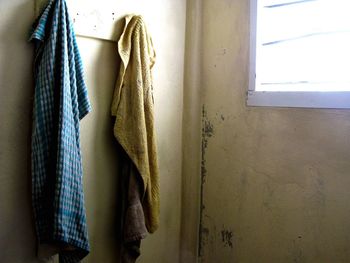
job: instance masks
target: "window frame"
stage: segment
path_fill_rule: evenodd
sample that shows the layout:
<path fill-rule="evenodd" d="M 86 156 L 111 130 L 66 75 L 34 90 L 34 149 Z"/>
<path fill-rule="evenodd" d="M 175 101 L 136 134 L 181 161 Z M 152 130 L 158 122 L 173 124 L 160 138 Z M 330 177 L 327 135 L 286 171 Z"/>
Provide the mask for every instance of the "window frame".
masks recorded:
<path fill-rule="evenodd" d="M 286 107 L 309 108 L 322 108 L 345 109 L 350 109 L 350 91 L 334 91 L 336 92 L 328 91 L 255 91 L 256 49 L 257 17 L 257 0 L 250 0 L 250 32 L 249 55 L 249 82 L 247 94 L 247 106 L 268 107 Z"/>

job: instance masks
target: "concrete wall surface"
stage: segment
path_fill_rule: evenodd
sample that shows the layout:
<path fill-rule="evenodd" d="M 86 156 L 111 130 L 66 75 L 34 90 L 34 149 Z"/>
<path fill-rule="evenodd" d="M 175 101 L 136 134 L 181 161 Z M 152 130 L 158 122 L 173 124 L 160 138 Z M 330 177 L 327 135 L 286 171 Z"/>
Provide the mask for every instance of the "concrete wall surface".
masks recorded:
<path fill-rule="evenodd" d="M 0 5 L 0 131 L 0 263 L 29 263 L 40 262 L 35 255 L 35 239 L 31 208 L 30 181 L 30 154 L 31 114 L 33 91 L 32 66 L 33 47 L 27 41 L 29 30 L 35 18 L 33 0 L 1 0 Z M 181 203 L 182 137 L 182 115 L 186 1 L 156 0 L 152 1 L 130 1 L 130 10 L 136 9 L 143 15 L 150 31 L 157 54 L 157 60 L 153 70 L 154 81 L 155 117 L 159 157 L 161 193 L 161 220 L 160 227 L 155 234 L 149 236 L 142 242 L 140 262 L 167 262 L 171 263 L 179 261 Z M 119 243 L 116 237 L 118 217 L 118 179 L 119 171 L 117 146 L 113 134 L 113 120 L 110 114 L 110 106 L 119 65 L 116 43 L 81 37 L 77 38 L 84 65 L 87 85 L 93 111 L 81 121 L 81 140 L 83 160 L 85 198 L 91 248 L 91 252 L 83 262 L 103 263 L 118 262 L 119 250 Z M 97 5 L 111 4 L 111 0 L 94 1 Z M 56 257 L 48 262 L 57 262 Z"/>
<path fill-rule="evenodd" d="M 230 1 L 226 0 L 202 0 L 202 85 L 203 89 L 202 114 L 202 154 L 201 183 L 203 192 L 201 201 L 200 262 L 205 263 L 219 262 L 224 263 L 234 262 L 247 263 L 280 263 L 305 262 L 309 263 L 350 262 L 349 242 L 350 238 L 350 134 L 350 112 L 345 110 L 336 110 L 261 108 L 245 107 L 245 101 L 248 84 L 249 40 L 249 1 L 243 0 Z"/>

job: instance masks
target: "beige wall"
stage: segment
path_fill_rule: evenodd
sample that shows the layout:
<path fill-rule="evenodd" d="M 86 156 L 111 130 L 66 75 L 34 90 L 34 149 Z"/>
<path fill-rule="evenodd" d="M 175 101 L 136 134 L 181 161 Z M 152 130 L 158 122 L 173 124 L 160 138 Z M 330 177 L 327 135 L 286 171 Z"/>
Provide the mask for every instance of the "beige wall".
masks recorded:
<path fill-rule="evenodd" d="M 0 1 L 0 124 L 0 252 L 0 262 L 9 263 L 36 262 L 34 256 L 34 232 L 31 218 L 29 158 L 29 138 L 31 129 L 32 79 L 31 69 L 32 57 L 32 51 L 27 41 L 28 33 L 28 26 L 33 22 L 33 2 L 26 0 L 6 1 Z"/>
<path fill-rule="evenodd" d="M 26 42 L 29 28 L 34 20 L 34 0 L 1 0 L 0 8 L 0 130 L 0 263 L 22 263 L 39 262 L 35 257 L 35 240 L 32 223 L 30 201 L 30 174 L 29 170 L 31 107 L 33 90 L 32 79 L 32 46 Z M 156 125 L 158 137 L 159 160 L 161 179 L 161 225 L 156 233 L 148 236 L 142 244 L 142 256 L 138 262 L 167 262 L 171 263 L 179 261 L 181 203 L 182 135 L 182 114 L 186 3 L 187 1 L 155 0 L 149 2 L 143 13 L 151 33 L 157 54 L 157 61 L 154 69 L 155 107 Z M 118 262 L 119 245 L 115 237 L 117 217 L 116 207 L 118 200 L 117 186 L 118 170 L 118 157 L 112 132 L 113 122 L 109 110 L 119 62 L 115 43 L 89 39 L 79 37 L 78 41 L 83 59 L 89 94 L 94 110 L 81 123 L 81 135 L 83 158 L 85 196 L 91 248 L 91 252 L 84 262 Z M 150 6 L 158 7 L 153 10 Z"/>
<path fill-rule="evenodd" d="M 202 15 L 201 0 L 187 0 L 187 7 L 186 34 L 185 61 L 184 88 L 183 111 L 183 151 L 182 174 L 182 204 L 181 209 L 182 213 L 181 222 L 181 231 L 180 262 L 196 262 L 198 254 L 198 235 L 199 211 L 200 189 L 200 163 L 201 149 L 200 151 L 201 139 L 200 133 L 201 127 L 201 120 L 200 116 L 201 108 L 201 62 L 202 58 L 201 49 L 201 37 Z"/>
<path fill-rule="evenodd" d="M 249 0 L 230 1 L 226 0 L 203 0 L 203 37 L 202 41 L 203 60 L 202 65 L 203 109 L 202 123 L 204 128 L 202 136 L 203 149 L 202 162 L 203 202 L 201 233 L 201 262 L 206 263 L 218 262 L 271 263 L 306 262 L 311 263 L 350 262 L 349 242 L 350 238 L 350 112 L 338 110 L 287 109 L 269 108 L 246 108 L 245 101 L 248 79 L 249 13 Z"/>

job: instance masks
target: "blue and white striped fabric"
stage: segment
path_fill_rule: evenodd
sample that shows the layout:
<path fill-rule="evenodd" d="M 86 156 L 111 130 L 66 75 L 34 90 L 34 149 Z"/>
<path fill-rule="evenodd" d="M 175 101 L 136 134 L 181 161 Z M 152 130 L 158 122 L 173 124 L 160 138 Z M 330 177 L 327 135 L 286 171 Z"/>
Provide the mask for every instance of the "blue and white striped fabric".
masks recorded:
<path fill-rule="evenodd" d="M 40 244 L 51 244 L 58 245 L 60 249 L 60 263 L 78 262 L 89 253 L 89 248 L 82 181 L 82 163 L 81 158 L 79 122 L 91 109 L 83 76 L 83 68 L 72 25 L 68 15 L 67 6 L 65 0 L 51 0 L 37 21 L 30 40 L 36 44 L 35 59 L 35 90 L 33 120 L 32 147 L 32 198 L 38 239 Z"/>

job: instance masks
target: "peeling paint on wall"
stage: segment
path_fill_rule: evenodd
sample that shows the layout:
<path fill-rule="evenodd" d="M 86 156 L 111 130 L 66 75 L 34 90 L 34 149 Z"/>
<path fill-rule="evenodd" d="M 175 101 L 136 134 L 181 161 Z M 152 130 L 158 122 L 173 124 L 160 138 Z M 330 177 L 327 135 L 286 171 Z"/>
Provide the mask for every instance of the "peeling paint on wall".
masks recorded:
<path fill-rule="evenodd" d="M 221 231 L 221 239 L 224 246 L 224 247 L 228 247 L 233 248 L 233 231 L 231 230 L 225 229 L 225 227 L 223 227 L 223 229 Z"/>
<path fill-rule="evenodd" d="M 202 107 L 202 129 L 201 142 L 202 140 L 201 147 L 201 173 L 200 206 L 200 211 L 199 234 L 199 238 L 198 255 L 200 258 L 203 254 L 203 247 L 205 244 L 205 240 L 207 240 L 209 235 L 209 229 L 204 227 L 203 222 L 204 213 L 205 207 L 204 203 L 203 198 L 204 185 L 206 181 L 207 172 L 206 165 L 206 150 L 208 146 L 208 139 L 214 135 L 214 127 L 208 118 L 206 109 L 204 104 Z"/>

